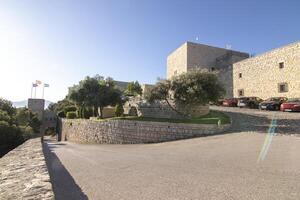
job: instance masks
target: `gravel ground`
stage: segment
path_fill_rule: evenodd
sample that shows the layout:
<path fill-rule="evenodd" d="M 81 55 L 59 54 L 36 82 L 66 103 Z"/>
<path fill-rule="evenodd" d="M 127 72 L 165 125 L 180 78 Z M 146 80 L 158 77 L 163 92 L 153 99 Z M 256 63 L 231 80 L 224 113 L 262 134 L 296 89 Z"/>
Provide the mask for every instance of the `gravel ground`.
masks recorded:
<path fill-rule="evenodd" d="M 234 118 L 232 128 L 226 134 L 157 144 L 119 145 L 92 145 L 69 143 L 59 143 L 48 141 L 45 145 L 46 156 L 51 178 L 54 185 L 54 190 L 57 199 L 101 199 L 105 200 L 126 199 L 130 200 L 159 199 L 165 200 L 170 199 L 211 199 L 247 199 L 300 199 L 300 137 L 293 137 L 299 133 L 300 113 L 291 113 L 271 112 L 234 108 L 212 107 L 212 109 L 225 111 Z M 276 132 L 281 133 L 274 137 L 264 160 L 258 161 L 259 156 L 267 134 L 271 121 L 275 116 L 277 120 Z"/>

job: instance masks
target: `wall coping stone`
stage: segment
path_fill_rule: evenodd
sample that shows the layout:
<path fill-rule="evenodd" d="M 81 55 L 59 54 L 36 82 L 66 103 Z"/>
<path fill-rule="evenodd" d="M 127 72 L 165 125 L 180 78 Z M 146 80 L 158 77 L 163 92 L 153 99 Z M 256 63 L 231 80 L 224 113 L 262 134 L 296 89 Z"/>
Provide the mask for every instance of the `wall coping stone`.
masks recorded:
<path fill-rule="evenodd" d="M 12 150 L 0 159 L 0 199 L 20 199 L 24 200 L 35 199 L 40 199 L 47 200 L 54 199 L 54 195 L 44 156 L 42 148 L 41 138 L 35 138 L 27 141 L 13 150 Z"/>

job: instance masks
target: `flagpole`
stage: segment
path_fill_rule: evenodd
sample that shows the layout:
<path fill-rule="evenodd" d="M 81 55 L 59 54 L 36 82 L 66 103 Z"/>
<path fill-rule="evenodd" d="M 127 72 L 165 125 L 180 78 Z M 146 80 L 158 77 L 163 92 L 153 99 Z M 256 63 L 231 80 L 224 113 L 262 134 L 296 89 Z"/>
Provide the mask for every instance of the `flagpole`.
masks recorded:
<path fill-rule="evenodd" d="M 44 99 L 44 91 L 45 85 L 43 85 L 42 95 L 42 99 Z"/>
<path fill-rule="evenodd" d="M 36 98 L 36 88 L 38 87 L 35 87 L 35 93 L 34 98 Z"/>
<path fill-rule="evenodd" d="M 32 83 L 31 92 L 31 99 L 32 97 L 33 89 L 33 85 Z"/>

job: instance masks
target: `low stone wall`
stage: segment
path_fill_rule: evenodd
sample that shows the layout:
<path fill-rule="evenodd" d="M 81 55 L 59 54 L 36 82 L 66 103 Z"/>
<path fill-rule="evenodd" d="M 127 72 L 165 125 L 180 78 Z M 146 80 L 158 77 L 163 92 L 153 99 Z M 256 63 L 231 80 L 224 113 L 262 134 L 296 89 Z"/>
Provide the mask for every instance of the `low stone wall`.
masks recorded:
<path fill-rule="evenodd" d="M 10 152 L 0 159 L 0 199 L 40 199 L 47 200 L 54 199 L 54 195 L 43 153 L 40 138 L 27 140 L 26 142 Z"/>
<path fill-rule="evenodd" d="M 229 124 L 219 126 L 214 124 L 190 124 L 176 123 L 154 122 L 124 120 L 97 121 L 80 119 L 73 120 L 67 119 L 62 119 L 61 124 L 61 139 L 75 142 L 86 143 L 98 143 L 121 144 L 148 143 L 153 143 L 169 141 L 209 135 L 217 134 L 222 132 L 230 126 Z"/>
<path fill-rule="evenodd" d="M 136 110 L 134 115 L 152 118 L 165 118 L 170 119 L 168 118 L 177 119 L 182 119 L 185 117 L 184 116 L 175 111 L 168 105 L 166 101 L 157 101 L 150 103 L 140 97 L 131 97 L 124 105 L 124 114 L 128 115 L 132 115 L 130 110 L 134 109 Z M 194 105 L 190 107 L 176 105 L 173 101 L 169 100 L 170 104 L 177 110 L 181 113 L 189 114 L 189 116 L 194 117 L 199 117 L 205 115 L 209 113 L 209 106 L 207 105 Z"/>

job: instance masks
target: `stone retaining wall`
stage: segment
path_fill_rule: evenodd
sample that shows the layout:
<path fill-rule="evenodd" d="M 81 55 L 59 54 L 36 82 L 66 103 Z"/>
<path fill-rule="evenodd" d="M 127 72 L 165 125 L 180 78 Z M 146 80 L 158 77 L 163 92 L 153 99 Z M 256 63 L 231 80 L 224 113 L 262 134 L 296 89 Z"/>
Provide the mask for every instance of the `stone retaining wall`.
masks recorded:
<path fill-rule="evenodd" d="M 0 159 L 0 199 L 21 199 L 25 200 L 30 199 L 40 199 L 47 200 L 54 199 L 54 195 L 43 153 L 40 138 L 27 140 L 26 142 L 10 152 Z"/>
<path fill-rule="evenodd" d="M 61 139 L 75 142 L 86 143 L 99 143 L 120 144 L 151 143 L 162 142 L 195 137 L 217 134 L 222 132 L 230 126 L 229 124 L 225 125 L 203 124 L 190 124 L 176 123 L 154 122 L 124 120 L 97 121 L 80 119 L 73 120 L 67 119 L 62 119 L 61 124 Z"/>

